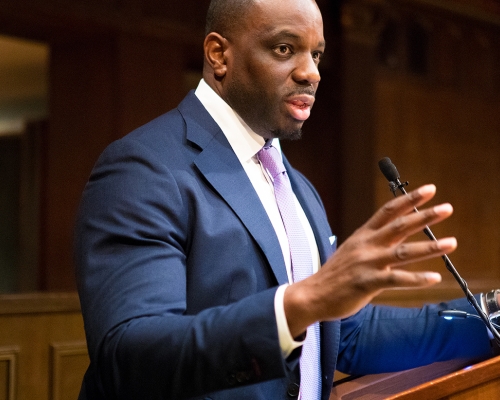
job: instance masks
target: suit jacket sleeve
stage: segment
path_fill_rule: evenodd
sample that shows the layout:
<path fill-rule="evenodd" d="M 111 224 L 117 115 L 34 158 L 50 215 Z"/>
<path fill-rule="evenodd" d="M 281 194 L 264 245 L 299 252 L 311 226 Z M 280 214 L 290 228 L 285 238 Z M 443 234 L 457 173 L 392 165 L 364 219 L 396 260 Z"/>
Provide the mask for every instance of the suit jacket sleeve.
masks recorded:
<path fill-rule="evenodd" d="M 264 257 L 240 227 L 232 229 L 238 223 L 220 199 L 210 191 L 203 181 L 184 171 L 172 172 L 151 149 L 139 141 L 127 138 L 114 143 L 104 152 L 94 169 L 83 196 L 76 231 L 76 252 L 77 276 L 91 362 L 86 378 L 88 398 L 150 399 L 159 398 L 181 398 L 285 376 L 287 368 L 280 351 L 274 311 L 274 297 L 276 283 L 266 269 Z M 207 211 L 202 204 L 211 204 L 213 208 Z"/>
<path fill-rule="evenodd" d="M 440 309 L 458 309 L 472 313 L 476 313 L 464 298 L 444 303 L 427 305 L 422 308 L 403 308 L 368 305 L 357 314 L 342 321 L 342 335 L 337 367 L 340 371 L 354 375 L 397 371 L 456 358 L 478 359 L 493 356 L 486 328 L 482 322 L 473 318 L 449 321 L 437 316 Z"/>

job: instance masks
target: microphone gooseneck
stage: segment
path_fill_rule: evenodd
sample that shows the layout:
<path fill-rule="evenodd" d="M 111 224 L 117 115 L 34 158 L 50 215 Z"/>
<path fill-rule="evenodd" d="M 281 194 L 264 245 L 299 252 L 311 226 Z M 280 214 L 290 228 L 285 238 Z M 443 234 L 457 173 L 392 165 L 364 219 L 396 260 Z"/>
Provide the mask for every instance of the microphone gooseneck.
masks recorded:
<path fill-rule="evenodd" d="M 478 314 L 478 318 L 482 320 L 490 331 L 498 345 L 500 345 L 500 334 L 484 311 L 478 303 L 476 299 L 469 289 L 467 283 L 460 275 L 447 255 L 443 255 L 442 258 L 444 261 L 446 267 L 456 280 L 464 293 L 468 301 Z M 409 182 L 401 183 L 398 171 L 396 167 L 388 157 L 385 157 L 379 161 L 379 168 L 389 182 L 389 186 L 392 193 L 397 196 L 396 190 L 399 189 L 403 194 L 407 194 L 405 187 Z M 428 226 L 426 226 L 423 231 L 430 240 L 438 241 Z M 418 212 L 417 208 L 415 206 L 413 211 Z"/>

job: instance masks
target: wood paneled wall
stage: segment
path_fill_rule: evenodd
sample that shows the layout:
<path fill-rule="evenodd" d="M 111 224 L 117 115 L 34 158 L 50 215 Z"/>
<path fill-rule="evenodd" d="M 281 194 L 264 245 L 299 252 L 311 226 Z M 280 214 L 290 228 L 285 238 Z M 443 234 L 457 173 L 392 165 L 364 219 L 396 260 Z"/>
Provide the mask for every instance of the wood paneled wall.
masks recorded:
<path fill-rule="evenodd" d="M 0 295 L 0 400 L 75 400 L 78 396 L 83 376 L 89 362 L 78 299 L 75 293 L 61 294 Z"/>
<path fill-rule="evenodd" d="M 191 0 L 180 3 L 150 0 L 106 1 L 20 1 L 3 0 L 0 9 L 0 34 L 16 35 L 26 38 L 45 41 L 50 46 L 49 119 L 40 147 L 41 159 L 39 233 L 38 287 L 32 289 L 47 291 L 69 291 L 75 289 L 72 257 L 74 220 L 79 200 L 92 167 L 106 145 L 144 123 L 176 106 L 192 86 L 188 79 L 196 70 L 201 77 L 203 26 L 208 0 Z"/>
<path fill-rule="evenodd" d="M 345 66 L 344 137 L 345 167 L 349 163 L 354 167 L 344 170 L 345 183 L 355 178 L 349 171 L 354 170 L 363 175 L 363 197 L 344 186 L 344 205 L 353 212 L 346 214 L 345 226 L 352 229 L 392 196 L 386 180 L 378 170 L 377 161 L 386 155 L 397 165 L 403 181 L 409 180 L 411 189 L 426 183 L 436 183 L 438 192 L 432 204 L 451 202 L 455 208 L 454 217 L 432 228 L 437 237 L 456 236 L 460 247 L 450 258 L 474 292 L 485 291 L 500 286 L 500 187 L 495 177 L 500 171 L 500 40 L 500 19 L 490 14 L 487 19 L 456 13 L 421 2 L 377 1 L 354 1 L 345 1 L 342 18 L 345 34 Z M 411 265 L 410 269 L 440 271 L 444 282 L 431 290 L 385 293 L 377 301 L 409 305 L 417 305 L 427 301 L 443 300 L 461 295 L 457 284 L 440 259 Z M 425 239 L 422 233 L 414 238 Z M 356 207 L 358 213 L 352 218 Z"/>
<path fill-rule="evenodd" d="M 187 91 L 184 82 L 184 58 L 181 48 L 162 40 L 120 34 L 96 38 L 81 39 L 76 42 L 54 44 L 51 48 L 50 120 L 48 133 L 43 151 L 46 169 L 43 180 L 44 211 L 42 217 L 41 245 L 43 250 L 41 265 L 43 269 L 41 290 L 74 290 L 72 254 L 73 226 L 78 203 L 93 165 L 106 145 L 137 127 L 174 107 Z"/>

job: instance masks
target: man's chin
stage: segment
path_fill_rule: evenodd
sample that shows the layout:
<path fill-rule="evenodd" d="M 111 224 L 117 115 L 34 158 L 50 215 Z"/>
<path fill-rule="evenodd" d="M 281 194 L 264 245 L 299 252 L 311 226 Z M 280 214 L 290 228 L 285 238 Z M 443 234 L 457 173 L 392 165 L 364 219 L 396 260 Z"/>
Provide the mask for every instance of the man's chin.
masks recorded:
<path fill-rule="evenodd" d="M 295 129 L 292 130 L 288 129 L 287 130 L 281 129 L 277 129 L 272 131 L 272 136 L 273 138 L 277 138 L 281 140 L 297 140 L 301 138 L 302 136 L 302 127 Z"/>

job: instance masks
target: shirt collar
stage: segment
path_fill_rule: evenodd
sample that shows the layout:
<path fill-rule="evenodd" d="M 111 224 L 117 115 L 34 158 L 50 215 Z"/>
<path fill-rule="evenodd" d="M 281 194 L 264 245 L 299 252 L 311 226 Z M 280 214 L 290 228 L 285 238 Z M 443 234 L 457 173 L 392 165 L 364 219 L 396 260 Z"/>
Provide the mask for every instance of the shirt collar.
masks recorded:
<path fill-rule="evenodd" d="M 195 94 L 202 104 L 204 106 L 223 132 L 236 155 L 242 164 L 250 161 L 265 144 L 265 139 L 253 131 L 243 120 L 215 91 L 202 79 L 196 89 Z M 281 154 L 279 139 L 273 139 L 273 146 L 276 147 Z"/>

